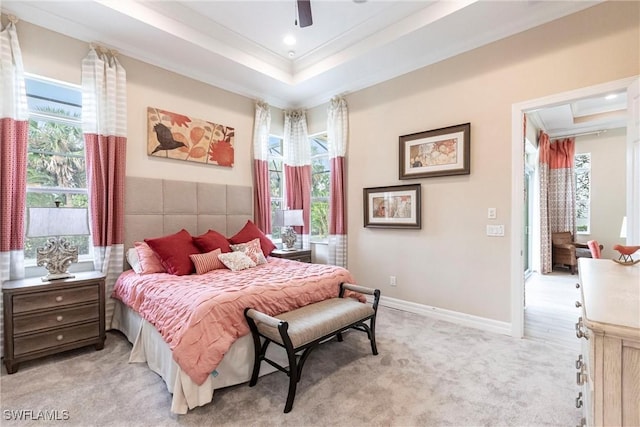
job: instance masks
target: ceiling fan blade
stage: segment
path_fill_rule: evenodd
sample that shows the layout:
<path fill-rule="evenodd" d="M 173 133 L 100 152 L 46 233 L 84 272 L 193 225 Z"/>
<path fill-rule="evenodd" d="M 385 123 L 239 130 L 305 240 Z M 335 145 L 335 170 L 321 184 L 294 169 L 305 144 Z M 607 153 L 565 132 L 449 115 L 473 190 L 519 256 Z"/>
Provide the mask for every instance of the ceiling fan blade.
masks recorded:
<path fill-rule="evenodd" d="M 300 27 L 302 28 L 313 25 L 313 23 L 311 11 L 310 0 L 297 0 L 298 15 L 298 19 Z"/>

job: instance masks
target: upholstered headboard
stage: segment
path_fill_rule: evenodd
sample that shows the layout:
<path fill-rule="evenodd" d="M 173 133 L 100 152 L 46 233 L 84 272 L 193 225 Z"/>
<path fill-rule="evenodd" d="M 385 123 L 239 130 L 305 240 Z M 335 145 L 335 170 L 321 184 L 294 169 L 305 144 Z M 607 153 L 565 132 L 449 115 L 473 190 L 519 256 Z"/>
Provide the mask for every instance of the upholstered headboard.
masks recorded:
<path fill-rule="evenodd" d="M 209 229 L 215 230 L 229 237 L 236 233 L 245 225 L 247 220 L 253 220 L 253 196 L 252 187 L 145 178 L 135 177 L 127 177 L 125 186 L 124 245 L 125 250 L 132 247 L 135 241 L 141 241 L 145 238 L 159 237 L 185 229 L 195 236 L 205 233 Z"/>

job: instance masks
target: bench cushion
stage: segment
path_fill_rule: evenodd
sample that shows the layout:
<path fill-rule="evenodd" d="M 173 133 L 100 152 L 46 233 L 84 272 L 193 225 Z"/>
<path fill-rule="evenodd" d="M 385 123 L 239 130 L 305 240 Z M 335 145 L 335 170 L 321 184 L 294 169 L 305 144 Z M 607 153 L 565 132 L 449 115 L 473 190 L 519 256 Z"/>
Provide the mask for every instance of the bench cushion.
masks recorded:
<path fill-rule="evenodd" d="M 374 311 L 371 305 L 360 302 L 351 298 L 333 298 L 312 304 L 275 316 L 278 319 L 289 323 L 288 334 L 292 342 L 293 347 L 297 348 L 324 336 L 340 330 L 358 321 L 374 315 Z M 280 344 L 284 344 L 277 328 L 271 327 L 261 322 L 256 325 L 261 334 Z"/>

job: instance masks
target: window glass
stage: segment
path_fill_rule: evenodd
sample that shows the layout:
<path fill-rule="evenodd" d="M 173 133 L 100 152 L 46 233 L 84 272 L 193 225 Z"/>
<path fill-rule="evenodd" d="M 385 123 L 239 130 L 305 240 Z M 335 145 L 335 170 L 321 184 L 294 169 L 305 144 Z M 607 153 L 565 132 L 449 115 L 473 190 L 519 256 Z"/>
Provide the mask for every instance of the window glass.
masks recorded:
<path fill-rule="evenodd" d="M 311 241 L 316 242 L 326 241 L 328 234 L 328 224 L 330 177 L 330 165 L 327 147 L 327 136 L 325 132 L 310 137 L 312 179 L 311 198 Z M 275 216 L 275 211 L 285 208 L 284 203 L 284 197 L 286 184 L 283 173 L 283 139 L 275 136 L 270 136 L 269 143 L 269 172 L 270 180 L 272 224 Z M 281 231 L 278 227 L 272 227 L 272 236 L 274 240 L 280 239 Z"/>
<path fill-rule="evenodd" d="M 312 242 L 322 242 L 327 240 L 328 236 L 328 222 L 329 202 L 330 180 L 330 167 L 329 156 L 327 148 L 327 134 L 324 133 L 310 137 L 311 151 L 312 180 L 311 197 L 311 234 L 310 238 Z"/>
<path fill-rule="evenodd" d="M 80 87 L 28 76 L 25 81 L 29 114 L 26 203 L 28 207 L 54 207 L 56 200 L 63 207 L 88 207 L 88 202 L 85 163 L 84 141 L 81 124 L 81 92 Z M 25 263 L 30 264 L 35 262 L 37 248 L 44 245 L 46 238 L 25 238 Z M 66 239 L 78 247 L 79 256 L 90 256 L 92 250 L 88 236 L 76 236 Z"/>
<path fill-rule="evenodd" d="M 284 186 L 283 165 L 283 139 L 275 136 L 270 136 L 269 141 L 269 151 L 268 155 L 269 173 L 270 185 L 271 207 L 271 216 L 272 224 L 274 223 L 275 211 L 283 209 Z M 281 238 L 281 227 L 272 227 L 272 238 L 276 240 Z"/>
<path fill-rule="evenodd" d="M 575 155 L 574 160 L 575 160 L 574 167 L 576 182 L 576 220 L 577 232 L 580 234 L 590 234 L 590 191 L 591 153 L 581 153 Z"/>

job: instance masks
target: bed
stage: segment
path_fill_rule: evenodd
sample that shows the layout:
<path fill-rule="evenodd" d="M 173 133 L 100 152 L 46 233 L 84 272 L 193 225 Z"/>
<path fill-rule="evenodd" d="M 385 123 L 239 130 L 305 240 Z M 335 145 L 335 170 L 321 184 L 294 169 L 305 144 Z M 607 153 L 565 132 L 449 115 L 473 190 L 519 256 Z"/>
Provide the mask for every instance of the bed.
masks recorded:
<path fill-rule="evenodd" d="M 114 313 L 110 327 L 122 332 L 133 345 L 129 362 L 146 362 L 150 369 L 162 377 L 172 397 L 171 412 L 179 414 L 211 402 L 214 390 L 249 381 L 253 364 L 253 343 L 241 311 L 247 304 L 256 305 L 269 313 L 274 314 L 337 295 L 340 281 L 354 282 L 348 271 L 339 267 L 307 264 L 267 256 L 264 264 L 243 271 L 215 270 L 199 275 L 176 276 L 165 273 L 138 275 L 127 267 L 119 278 L 114 291 Z M 128 177 L 126 183 L 125 248 L 131 248 L 135 242 L 150 236 L 163 236 L 184 228 L 194 237 L 213 229 L 227 236 L 233 235 L 252 218 L 252 190 L 248 187 Z M 286 354 L 280 347 L 272 346 L 269 357 L 286 366 Z M 173 294 L 181 296 L 169 315 L 160 309 Z M 216 321 L 228 317 L 233 327 L 210 326 L 204 322 Z M 224 300 L 227 305 L 214 308 L 209 299 Z M 262 375 L 275 371 L 271 365 L 263 364 Z M 167 332 L 169 322 L 178 329 Z M 181 330 L 188 327 L 192 328 L 189 333 Z M 146 286 L 145 295 L 139 290 Z"/>

